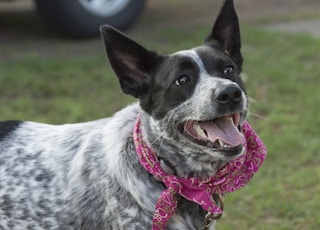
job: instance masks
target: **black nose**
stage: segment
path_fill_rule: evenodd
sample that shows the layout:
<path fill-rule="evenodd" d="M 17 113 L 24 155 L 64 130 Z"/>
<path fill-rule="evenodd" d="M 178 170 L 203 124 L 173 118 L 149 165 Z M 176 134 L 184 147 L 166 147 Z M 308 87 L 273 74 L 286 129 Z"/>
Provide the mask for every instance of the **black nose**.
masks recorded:
<path fill-rule="evenodd" d="M 242 99 L 242 93 L 240 88 L 235 85 L 228 85 L 230 86 L 226 86 L 218 91 L 217 89 L 214 95 L 215 99 L 219 104 L 223 104 L 236 103 L 241 101 Z"/>

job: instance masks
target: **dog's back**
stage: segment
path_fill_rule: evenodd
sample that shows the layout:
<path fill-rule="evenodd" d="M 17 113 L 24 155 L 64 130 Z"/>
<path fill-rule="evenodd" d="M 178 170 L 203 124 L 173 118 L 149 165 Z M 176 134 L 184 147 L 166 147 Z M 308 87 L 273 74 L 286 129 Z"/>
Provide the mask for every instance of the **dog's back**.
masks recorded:
<path fill-rule="evenodd" d="M 118 179 L 124 184 L 127 178 L 121 173 L 121 158 L 131 158 L 130 154 L 132 131 L 137 113 L 137 106 L 133 105 L 117 113 L 114 117 L 81 124 L 51 125 L 29 122 L 9 121 L 0 123 L 0 229 L 50 229 L 97 229 L 111 229 L 104 224 L 108 218 L 113 218 L 117 214 L 107 209 L 111 202 L 115 206 L 119 205 L 118 196 L 122 196 Z M 130 162 L 126 159 L 122 162 Z"/>

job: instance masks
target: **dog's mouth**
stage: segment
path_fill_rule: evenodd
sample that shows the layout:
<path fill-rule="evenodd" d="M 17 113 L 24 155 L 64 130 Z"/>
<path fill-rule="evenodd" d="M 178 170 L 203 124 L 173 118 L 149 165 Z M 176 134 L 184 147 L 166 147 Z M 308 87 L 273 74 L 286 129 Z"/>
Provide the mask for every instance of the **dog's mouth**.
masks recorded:
<path fill-rule="evenodd" d="M 184 122 L 181 126 L 181 130 L 184 135 L 189 139 L 199 145 L 206 146 L 229 155 L 236 155 L 241 153 L 245 139 L 241 131 L 241 125 L 240 123 L 241 117 L 240 113 L 236 113 L 216 118 L 212 120 L 204 121 L 197 121 L 191 120 Z"/>

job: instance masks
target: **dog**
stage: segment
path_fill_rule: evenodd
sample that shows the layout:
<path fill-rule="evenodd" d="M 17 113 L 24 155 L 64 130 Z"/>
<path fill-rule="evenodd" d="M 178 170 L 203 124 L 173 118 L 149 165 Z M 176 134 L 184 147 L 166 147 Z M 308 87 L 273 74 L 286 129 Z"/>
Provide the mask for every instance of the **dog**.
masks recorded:
<path fill-rule="evenodd" d="M 215 229 L 215 220 L 206 218 L 207 212 L 199 205 L 170 190 L 176 202 L 171 210 L 165 212 L 172 212 L 162 227 L 153 223 L 157 201 L 166 188 L 166 184 L 143 167 L 139 158 L 133 133 L 139 118 L 142 139 L 159 160 L 162 171 L 177 178 L 206 178 L 214 176 L 223 167 L 243 154 L 244 148 L 242 141 L 241 130 L 248 113 L 248 99 L 245 87 L 240 77 L 242 66 L 241 44 L 239 24 L 232 0 L 226 0 L 204 44 L 188 50 L 179 51 L 169 55 L 162 55 L 145 48 L 111 26 L 103 25 L 100 29 L 109 61 L 120 83 L 122 91 L 138 99 L 137 103 L 128 106 L 108 118 L 79 124 L 52 125 L 33 122 L 17 121 L 4 121 L 0 123 L 0 230 L 38 229 L 81 230 L 155 229 L 182 230 Z M 218 196 L 214 196 L 214 201 L 221 209 L 222 199 Z"/>

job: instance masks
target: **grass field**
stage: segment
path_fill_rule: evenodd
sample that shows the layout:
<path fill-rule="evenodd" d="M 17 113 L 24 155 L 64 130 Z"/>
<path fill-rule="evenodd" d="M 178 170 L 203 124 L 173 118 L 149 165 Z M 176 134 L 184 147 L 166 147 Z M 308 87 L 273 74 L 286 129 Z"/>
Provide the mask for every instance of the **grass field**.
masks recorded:
<path fill-rule="evenodd" d="M 265 142 L 268 148 L 268 155 L 261 169 L 247 187 L 228 195 L 225 203 L 226 213 L 217 225 L 217 229 L 229 230 L 236 229 L 316 230 L 320 228 L 320 108 L 320 53 L 320 40 L 303 35 L 293 35 L 284 33 L 263 31 L 261 25 L 244 20 L 241 24 L 242 29 L 243 55 L 245 59 L 244 70 L 248 94 L 255 101 L 251 105 L 251 113 L 249 120 Z M 38 38 L 34 35 L 29 35 L 20 43 L 17 38 L 0 45 L 0 120 L 11 119 L 33 120 L 58 124 L 86 121 L 108 116 L 134 100 L 122 94 L 115 76 L 106 61 L 101 41 L 97 40 L 76 42 L 62 39 L 54 36 L 40 23 L 36 24 L 32 30 L 36 34 L 44 34 Z M 130 34 L 148 47 L 166 53 L 189 48 L 200 44 L 209 32 L 211 21 L 200 20 L 187 24 L 186 11 L 175 15 L 158 4 L 160 13 L 156 14 L 153 8 L 139 22 Z M 33 15 L 26 14 L 18 17 L 29 21 L 30 26 L 36 20 Z M 9 14 L 0 19 L 16 26 L 16 20 L 12 20 Z M 181 4 L 181 1 L 167 1 L 166 4 Z M 163 12 L 169 13 L 172 18 L 167 16 L 163 19 Z M 187 12 L 194 10 L 200 9 L 188 7 Z M 18 33 L 19 28 L 15 28 L 13 34 Z M 265 18 L 260 20 L 265 23 L 269 20 Z"/>

